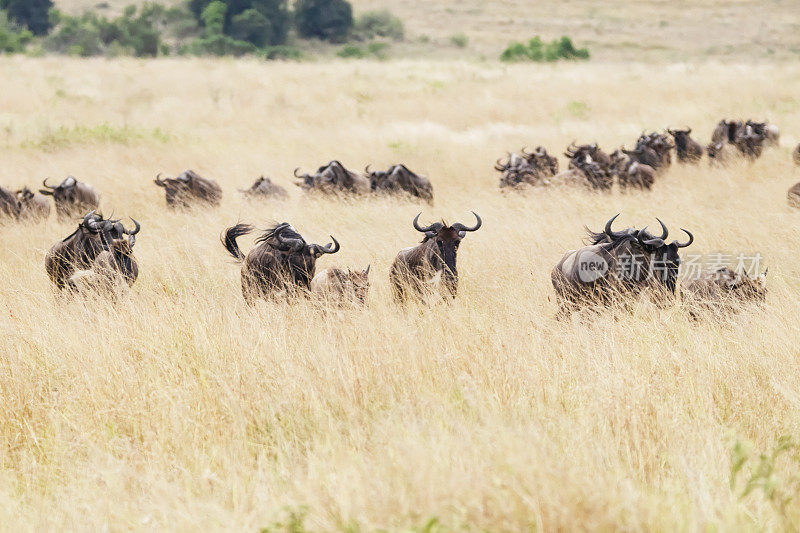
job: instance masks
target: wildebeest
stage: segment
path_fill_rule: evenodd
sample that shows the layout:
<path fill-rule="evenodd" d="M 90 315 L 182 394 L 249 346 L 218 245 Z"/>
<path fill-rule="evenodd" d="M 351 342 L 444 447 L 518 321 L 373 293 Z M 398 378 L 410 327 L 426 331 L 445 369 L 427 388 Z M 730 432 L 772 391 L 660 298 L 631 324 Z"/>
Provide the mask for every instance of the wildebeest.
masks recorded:
<path fill-rule="evenodd" d="M 752 128 L 755 133 L 761 136 L 763 136 L 765 145 L 768 146 L 775 147 L 779 146 L 780 132 L 779 128 L 775 125 L 771 124 L 767 121 L 763 122 L 759 122 L 751 120 L 746 120 L 746 126 Z"/>
<path fill-rule="evenodd" d="M 555 175 L 559 172 L 559 164 L 557 158 L 548 154 L 547 150 L 542 146 L 537 146 L 533 152 L 527 152 L 524 146 L 521 151 L 523 156 L 528 162 L 532 166 L 544 177 L 551 177 Z"/>
<path fill-rule="evenodd" d="M 706 310 L 718 314 L 730 315 L 736 312 L 741 304 L 749 302 L 756 303 L 764 302 L 766 297 L 766 271 L 753 279 L 745 272 L 739 274 L 727 267 L 721 267 L 711 272 L 707 272 L 697 279 L 691 280 L 682 284 L 682 297 L 684 304 L 688 306 L 693 317 L 697 318 L 697 311 Z"/>
<path fill-rule="evenodd" d="M 564 154 L 569 160 L 568 169 L 580 172 L 584 179 L 583 184 L 594 190 L 609 190 L 613 185 L 612 162 L 611 157 L 600 149 L 596 143 L 577 146 L 574 141 L 567 149 Z M 576 177 L 574 173 L 562 173 L 554 177 L 554 183 L 559 181 L 567 183 L 574 182 Z"/>
<path fill-rule="evenodd" d="M 789 189 L 787 193 L 787 199 L 790 206 L 796 208 L 800 209 L 800 182 L 798 182 Z"/>
<path fill-rule="evenodd" d="M 763 128 L 760 133 L 748 123 L 745 126 L 743 132 L 737 136 L 733 143 L 745 157 L 751 160 L 759 158 L 762 154 L 766 138 L 766 133 Z"/>
<path fill-rule="evenodd" d="M 49 186 L 46 178 L 43 182 L 44 189 L 40 189 L 40 194 L 45 195 L 52 196 L 55 203 L 57 216 L 61 221 L 82 215 L 88 211 L 97 209 L 99 205 L 99 196 L 92 186 L 85 183 L 78 182 L 74 176 L 70 176 L 65 179 L 57 186 Z"/>
<path fill-rule="evenodd" d="M 430 203 L 433 201 L 433 188 L 429 179 L 411 171 L 403 164 L 391 165 L 387 171 L 371 171 L 369 166 L 366 167 L 365 171 L 370 183 L 371 190 L 377 192 L 398 193 L 403 192 L 415 197 L 425 200 Z"/>
<path fill-rule="evenodd" d="M 630 161 L 623 173 L 620 174 L 618 178 L 621 189 L 625 190 L 629 187 L 647 190 L 651 189 L 654 183 L 656 174 L 655 170 L 649 166 L 636 161 Z"/>
<path fill-rule="evenodd" d="M 310 285 L 312 295 L 319 301 L 341 307 L 353 305 L 365 305 L 370 285 L 369 278 L 370 266 L 362 271 L 345 270 L 337 268 L 324 269 L 317 273 L 313 278 Z"/>
<path fill-rule="evenodd" d="M 421 299 L 429 292 L 428 287 L 436 282 L 435 278 L 439 276 L 439 290 L 445 296 L 455 297 L 458 285 L 458 273 L 456 263 L 456 258 L 459 245 L 468 232 L 477 231 L 482 225 L 482 219 L 473 211 L 477 223 L 472 228 L 458 223 L 449 226 L 444 222 L 439 222 L 423 227 L 419 225 L 420 212 L 413 220 L 413 228 L 425 235 L 420 245 L 401 249 L 393 263 L 390 272 L 390 279 L 396 300 L 401 302 L 407 299 L 409 290 Z"/>
<path fill-rule="evenodd" d="M 16 195 L 9 190 L 0 186 L 0 216 L 8 217 L 14 219 L 19 219 L 21 210 L 21 205 Z"/>
<path fill-rule="evenodd" d="M 269 228 L 256 240 L 257 246 L 245 256 L 236 242 L 238 238 L 252 232 L 254 227 L 247 224 L 238 224 L 227 229 L 222 235 L 221 240 L 224 247 L 238 262 L 242 262 L 241 279 L 243 297 L 248 304 L 252 306 L 257 298 L 269 299 L 282 292 L 308 291 L 315 272 L 316 261 L 321 255 L 337 253 L 340 248 L 338 241 L 332 237 L 333 243 L 323 246 L 316 244 L 307 244 L 301 235 L 288 223 L 284 222 Z"/>
<path fill-rule="evenodd" d="M 563 316 L 585 304 L 607 304 L 621 295 L 636 295 L 648 288 L 667 294 L 674 295 L 680 261 L 679 250 L 692 244 L 693 236 L 688 230 L 682 230 L 690 237 L 686 243 L 674 242 L 667 244 L 668 228 L 659 220 L 662 230 L 660 237 L 650 234 L 646 228 L 639 230 L 629 228 L 623 231 L 613 231 L 612 225 L 617 215 L 607 222 L 603 232 L 589 232 L 590 237 L 589 244 L 580 249 L 568 251 L 551 272 L 551 279 L 560 307 L 559 315 Z"/>
<path fill-rule="evenodd" d="M 20 214 L 18 218 L 28 220 L 35 221 L 47 219 L 50 215 L 51 209 L 50 203 L 44 195 L 31 191 L 28 186 L 16 191 L 16 197 L 20 204 Z"/>
<path fill-rule="evenodd" d="M 108 232 L 100 231 L 99 236 L 104 248 L 93 261 L 89 270 L 75 273 L 69 278 L 69 285 L 76 288 L 78 292 L 91 291 L 98 291 L 115 295 L 120 289 L 133 286 L 138 277 L 138 264 L 133 254 L 133 248 L 141 226 L 135 219 L 131 219 L 136 227 L 132 230 L 125 229 L 120 221 L 110 221 L 112 229 Z"/>
<path fill-rule="evenodd" d="M 679 130 L 667 129 L 668 133 L 673 136 L 678 161 L 685 163 L 697 163 L 701 160 L 703 153 L 703 149 L 701 145 L 690 137 L 692 129 L 688 128 L 684 130 Z"/>
<path fill-rule="evenodd" d="M 798 144 L 794 149 L 792 153 L 792 157 L 794 162 L 796 165 L 800 165 L 800 144 Z"/>
<path fill-rule="evenodd" d="M 629 154 L 633 158 L 644 164 L 648 165 L 658 172 L 664 170 L 671 165 L 671 150 L 673 146 L 667 135 L 656 132 L 648 134 L 642 133 L 637 141 L 633 155 Z"/>
<path fill-rule="evenodd" d="M 712 134 L 711 143 L 727 142 L 734 143 L 739 136 L 743 134 L 745 126 L 744 122 L 740 121 L 729 121 L 723 118 L 717 125 Z"/>
<path fill-rule="evenodd" d="M 222 189 L 215 181 L 202 177 L 192 170 L 187 170 L 174 178 L 161 179 L 160 173 L 154 181 L 156 185 L 165 189 L 166 203 L 170 208 L 188 208 L 196 204 L 205 204 L 217 206 L 221 203 Z"/>
<path fill-rule="evenodd" d="M 276 198 L 274 199 L 284 200 L 288 198 L 288 193 L 285 188 L 275 183 L 268 177 L 260 176 L 250 188 L 244 190 L 240 189 L 240 192 L 246 197 L 251 199 L 260 198 Z"/>
<path fill-rule="evenodd" d="M 91 268 L 94 261 L 102 252 L 108 250 L 110 243 L 126 234 L 130 235 L 132 231 L 124 229 L 118 221 L 104 220 L 102 216 L 93 211 L 85 216 L 75 232 L 53 246 L 45 256 L 45 266 L 48 276 L 58 289 L 64 289 L 73 286 L 69 281 L 76 270 L 87 270 Z"/>
<path fill-rule="evenodd" d="M 570 160 L 569 164 L 570 168 L 579 168 L 578 163 L 582 161 L 588 163 L 595 163 L 603 170 L 608 171 L 612 163 L 610 156 L 600 149 L 597 143 L 580 145 L 579 146 L 572 142 L 565 152 L 564 155 Z"/>
<path fill-rule="evenodd" d="M 725 166 L 729 164 L 737 154 L 732 147 L 732 145 L 726 141 L 720 141 L 716 142 L 712 142 L 705 148 L 708 155 L 710 165 Z"/>
<path fill-rule="evenodd" d="M 508 153 L 507 157 L 505 162 L 500 159 L 497 160 L 494 169 L 501 173 L 500 184 L 500 188 L 511 187 L 517 187 L 523 185 L 537 185 L 542 183 L 542 176 L 539 171 L 528 159 L 515 153 Z"/>
<path fill-rule="evenodd" d="M 369 179 L 347 169 L 338 161 L 334 160 L 321 167 L 313 174 L 298 174 L 299 168 L 295 169 L 294 174 L 300 181 L 296 185 L 307 191 L 317 191 L 328 194 L 352 194 L 359 195 L 369 193 L 371 188 Z"/>

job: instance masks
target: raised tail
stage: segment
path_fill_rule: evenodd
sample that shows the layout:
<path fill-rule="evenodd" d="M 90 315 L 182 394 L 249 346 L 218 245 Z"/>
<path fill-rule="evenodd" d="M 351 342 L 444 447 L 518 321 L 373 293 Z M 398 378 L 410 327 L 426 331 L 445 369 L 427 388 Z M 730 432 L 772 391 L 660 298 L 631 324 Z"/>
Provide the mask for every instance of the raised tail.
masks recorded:
<path fill-rule="evenodd" d="M 236 241 L 238 237 L 251 233 L 254 229 L 252 225 L 240 223 L 225 230 L 221 236 L 221 241 L 226 250 L 238 261 L 244 260 L 245 256 L 239 247 Z"/>

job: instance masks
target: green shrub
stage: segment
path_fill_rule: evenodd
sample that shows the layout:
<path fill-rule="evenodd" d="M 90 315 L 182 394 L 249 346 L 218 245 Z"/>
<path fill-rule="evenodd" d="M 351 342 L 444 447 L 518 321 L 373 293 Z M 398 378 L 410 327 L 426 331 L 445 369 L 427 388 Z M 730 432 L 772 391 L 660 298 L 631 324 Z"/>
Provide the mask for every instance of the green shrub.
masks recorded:
<path fill-rule="evenodd" d="M 264 57 L 269 60 L 293 60 L 297 61 L 303 59 L 304 57 L 303 51 L 296 47 L 287 45 L 277 45 L 264 48 Z"/>
<path fill-rule="evenodd" d="M 337 52 L 337 56 L 344 58 L 363 58 L 366 54 L 362 48 L 355 45 L 349 44 L 344 46 Z"/>
<path fill-rule="evenodd" d="M 459 48 L 466 48 L 469 43 L 469 38 L 465 33 L 461 33 L 450 36 L 450 40 L 451 44 Z"/>
<path fill-rule="evenodd" d="M 101 33 L 101 19 L 93 13 L 87 12 L 80 16 L 68 16 L 54 11 L 54 30 L 43 40 L 43 48 L 48 51 L 64 54 L 87 57 L 85 56 L 101 55 L 105 49 Z"/>
<path fill-rule="evenodd" d="M 373 42 L 368 45 L 367 49 L 370 54 L 380 59 L 385 59 L 389 48 L 389 44 L 384 42 Z"/>
<path fill-rule="evenodd" d="M 365 41 L 379 37 L 388 38 L 401 42 L 404 38 L 405 32 L 402 20 L 395 16 L 389 10 L 380 10 L 378 11 L 369 11 L 364 13 L 357 18 L 354 24 L 352 34 L 355 39 Z"/>
<path fill-rule="evenodd" d="M 4 11 L 0 11 L 0 52 L 5 53 L 16 53 L 24 51 L 25 46 L 32 39 L 33 35 L 31 31 L 20 26 L 10 21 Z"/>
<path fill-rule="evenodd" d="M 297 0 L 295 4 L 295 19 L 297 30 L 301 36 L 309 38 L 318 38 L 334 42 L 344 42 L 349 34 L 353 25 L 352 5 L 346 0 Z"/>
<path fill-rule="evenodd" d="M 584 48 L 580 49 L 575 48 L 570 38 L 565 36 L 546 44 L 537 36 L 530 40 L 527 45 L 519 42 L 513 42 L 500 54 L 500 60 L 508 62 L 527 61 L 534 61 L 539 62 L 544 61 L 553 62 L 562 59 L 570 60 L 583 59 L 588 59 L 590 55 L 588 50 Z"/>
<path fill-rule="evenodd" d="M 287 0 L 190 0 L 189 5 L 190 10 L 200 22 L 204 23 L 203 13 L 211 3 L 218 2 L 226 6 L 222 33 L 230 36 L 235 39 L 249 42 L 259 47 L 267 45 L 279 45 L 285 43 L 287 38 L 291 20 Z"/>
<path fill-rule="evenodd" d="M 5 9 L 9 19 L 27 28 L 36 35 L 45 35 L 51 27 L 49 13 L 53 6 L 52 0 L 0 0 L 0 9 Z"/>

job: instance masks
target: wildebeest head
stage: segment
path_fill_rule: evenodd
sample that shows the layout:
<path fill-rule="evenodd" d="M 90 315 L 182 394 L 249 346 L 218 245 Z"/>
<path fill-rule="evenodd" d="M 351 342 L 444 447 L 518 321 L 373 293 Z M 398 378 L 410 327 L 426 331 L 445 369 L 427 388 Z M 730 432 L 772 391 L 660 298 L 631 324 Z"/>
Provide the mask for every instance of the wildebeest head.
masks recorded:
<path fill-rule="evenodd" d="M 667 132 L 675 139 L 675 144 L 678 149 L 685 148 L 687 144 L 687 141 L 690 137 L 691 131 L 692 131 L 690 127 L 686 127 L 688 128 L 684 130 L 676 130 L 667 128 Z"/>
<path fill-rule="evenodd" d="M 266 243 L 280 251 L 287 265 L 290 275 L 295 283 L 307 288 L 315 270 L 315 261 L 324 254 L 334 254 L 340 250 L 340 243 L 331 235 L 332 243 L 324 246 L 317 244 L 308 244 L 300 234 L 288 223 L 284 222 L 279 224 L 268 230 L 256 240 L 256 243 Z"/>
<path fill-rule="evenodd" d="M 443 269 L 443 281 L 452 294 L 456 292 L 458 277 L 456 261 L 457 252 L 461 241 L 467 233 L 476 231 L 483 225 L 480 216 L 473 212 L 476 219 L 476 224 L 470 228 L 458 222 L 449 226 L 443 221 L 434 223 L 425 227 L 419 225 L 420 212 L 413 220 L 413 227 L 418 231 L 424 234 L 423 243 L 433 243 L 433 249 L 434 255 L 432 263 L 435 267 Z"/>
<path fill-rule="evenodd" d="M 47 179 L 43 180 L 43 185 L 46 189 L 40 189 L 40 194 L 53 196 L 56 205 L 63 204 L 68 204 L 76 202 L 77 198 L 77 180 L 72 176 L 70 176 L 65 179 L 57 186 L 51 186 L 47 184 Z"/>

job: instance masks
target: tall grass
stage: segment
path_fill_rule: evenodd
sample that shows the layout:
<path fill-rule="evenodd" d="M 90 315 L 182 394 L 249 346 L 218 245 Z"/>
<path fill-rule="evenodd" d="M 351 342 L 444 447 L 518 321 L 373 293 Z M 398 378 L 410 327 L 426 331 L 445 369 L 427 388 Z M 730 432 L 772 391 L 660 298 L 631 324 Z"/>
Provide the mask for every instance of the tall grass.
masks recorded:
<path fill-rule="evenodd" d="M 644 66 L 607 64 L 557 65 L 547 68 L 427 62 L 284 64 L 187 59 L 154 62 L 7 58 L 0 60 L 4 97 L 0 110 L 3 186 L 35 185 L 44 177 L 72 174 L 100 189 L 104 212 L 134 216 L 143 224 L 136 249 L 142 275 L 128 298 L 115 305 L 100 300 L 66 299 L 54 295 L 42 265 L 48 247 L 74 230 L 75 222 L 2 226 L 0 234 L 0 522 L 7 529 L 399 529 L 718 529 L 798 526 L 800 511 L 796 499 L 781 510 L 758 491 L 732 490 L 731 452 L 740 440 L 770 451 L 782 435 L 800 436 L 798 337 L 800 214 L 786 206 L 784 191 L 800 177 L 787 152 L 800 130 L 798 66 Z M 688 252 L 761 252 L 770 268 L 768 303 L 721 322 L 691 321 L 679 304 L 662 309 L 641 301 L 633 309 L 557 322 L 549 271 L 565 251 L 581 245 L 585 224 L 595 229 L 620 210 L 622 224 L 653 225 L 659 215 L 675 233 L 684 226 L 698 237 Z M 689 124 L 704 142 L 720 117 L 768 117 L 784 131 L 783 146 L 754 163 L 719 169 L 674 166 L 649 193 L 597 195 L 577 190 L 538 190 L 523 194 L 500 194 L 492 164 L 509 149 L 542 144 L 556 154 L 574 138 L 610 148 L 635 139 L 641 130 Z M 219 231 L 237 221 L 289 221 L 312 242 L 340 239 L 342 252 L 320 259 L 318 267 L 372 265 L 373 285 L 367 309 L 322 313 L 307 303 L 244 305 L 238 271 L 218 242 Z M 302 196 L 296 189 L 288 202 L 247 203 L 234 192 L 264 173 L 287 185 L 294 166 L 310 169 L 336 157 L 352 169 L 401 162 L 433 179 L 436 196 L 434 208 L 399 199 L 337 200 Z M 469 209 L 484 217 L 484 228 L 466 238 L 459 252 L 460 293 L 452 304 L 400 309 L 391 302 L 387 272 L 396 252 L 421 238 L 411 227 L 412 216 L 470 223 Z M 220 181 L 226 193 L 220 209 L 170 213 L 152 179 L 157 172 L 178 173 L 188 167 Z M 155 142 L 116 142 L 115 136 L 90 136 L 44 151 L 24 143 L 46 131 L 89 131 L 99 123 L 164 134 Z M 589 114 L 563 114 L 575 101 L 585 102 Z"/>

